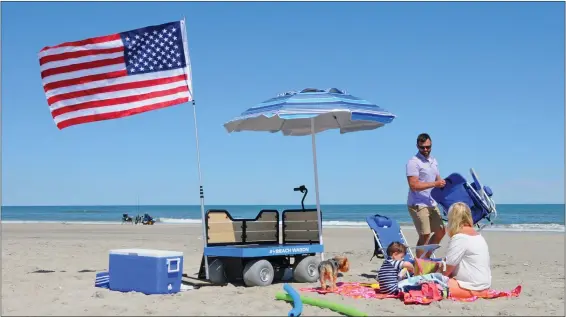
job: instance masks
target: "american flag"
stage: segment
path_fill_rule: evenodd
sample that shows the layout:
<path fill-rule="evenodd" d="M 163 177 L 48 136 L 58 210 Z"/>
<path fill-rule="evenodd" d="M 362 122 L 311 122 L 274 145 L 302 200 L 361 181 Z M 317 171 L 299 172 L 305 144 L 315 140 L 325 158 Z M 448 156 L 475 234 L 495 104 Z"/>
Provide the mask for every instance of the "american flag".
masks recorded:
<path fill-rule="evenodd" d="M 175 105 L 193 100 L 191 74 L 184 21 L 177 21 L 160 25 L 144 27 L 130 31 L 61 44 L 44 48 L 38 53 L 43 86 L 52 116 L 58 128 L 63 129 L 73 125 L 119 118 Z"/>

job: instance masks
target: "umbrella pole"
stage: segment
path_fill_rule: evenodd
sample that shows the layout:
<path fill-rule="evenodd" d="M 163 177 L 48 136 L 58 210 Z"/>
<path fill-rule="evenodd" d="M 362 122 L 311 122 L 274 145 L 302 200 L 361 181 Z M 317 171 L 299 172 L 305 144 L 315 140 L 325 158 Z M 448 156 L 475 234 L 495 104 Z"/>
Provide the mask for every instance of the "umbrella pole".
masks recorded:
<path fill-rule="evenodd" d="M 312 140 L 313 162 L 314 169 L 315 187 L 315 191 L 318 223 L 319 241 L 320 245 L 323 245 L 322 230 L 321 209 L 320 207 L 319 190 L 318 176 L 317 159 L 316 153 L 315 120 L 314 116 L 311 120 L 311 130 Z M 324 261 L 324 254 L 322 251 L 320 255 L 322 261 Z"/>

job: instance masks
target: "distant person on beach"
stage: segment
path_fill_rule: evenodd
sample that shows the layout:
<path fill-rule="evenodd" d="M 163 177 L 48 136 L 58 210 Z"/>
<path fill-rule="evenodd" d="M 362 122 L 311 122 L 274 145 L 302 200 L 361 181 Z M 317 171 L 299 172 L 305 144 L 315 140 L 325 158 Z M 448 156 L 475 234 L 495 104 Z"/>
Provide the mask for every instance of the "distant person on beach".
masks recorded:
<path fill-rule="evenodd" d="M 430 136 L 425 133 L 421 133 L 417 138 L 417 146 L 418 150 L 417 154 L 410 159 L 406 166 L 406 172 L 409 188 L 408 198 L 407 203 L 409 212 L 419 236 L 417 246 L 421 246 L 427 244 L 439 244 L 445 234 L 445 230 L 439 209 L 436 202 L 431 196 L 431 192 L 434 187 L 441 188 L 445 186 L 445 181 L 440 177 L 437 160 L 431 154 L 432 142 Z M 417 249 L 416 254 L 419 258 L 424 251 Z M 430 257 L 432 252 L 427 252 L 424 257 Z"/>

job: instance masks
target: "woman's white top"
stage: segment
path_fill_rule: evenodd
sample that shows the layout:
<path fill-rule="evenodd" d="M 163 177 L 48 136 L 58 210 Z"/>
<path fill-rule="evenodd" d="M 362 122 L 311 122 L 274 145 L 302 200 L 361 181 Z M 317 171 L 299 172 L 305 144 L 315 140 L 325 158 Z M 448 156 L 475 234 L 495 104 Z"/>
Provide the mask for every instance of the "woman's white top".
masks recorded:
<path fill-rule="evenodd" d="M 478 291 L 487 289 L 491 287 L 491 280 L 490 259 L 488 246 L 484 238 L 479 234 L 474 236 L 458 233 L 453 236 L 449 242 L 446 255 L 446 265 L 455 266 L 452 276 L 457 280 L 461 288 Z"/>

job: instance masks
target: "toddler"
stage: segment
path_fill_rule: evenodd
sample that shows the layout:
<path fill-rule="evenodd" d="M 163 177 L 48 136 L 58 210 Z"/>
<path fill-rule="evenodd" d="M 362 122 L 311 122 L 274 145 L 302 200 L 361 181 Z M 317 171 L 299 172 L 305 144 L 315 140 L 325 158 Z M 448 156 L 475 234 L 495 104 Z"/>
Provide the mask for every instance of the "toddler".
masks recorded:
<path fill-rule="evenodd" d="M 384 261 L 378 272 L 379 292 L 383 294 L 397 295 L 398 291 L 399 272 L 404 268 L 411 272 L 415 271 L 413 265 L 409 262 L 403 260 L 407 250 L 407 247 L 403 244 L 399 242 L 393 242 L 388 247 L 386 251 L 388 257 Z"/>

